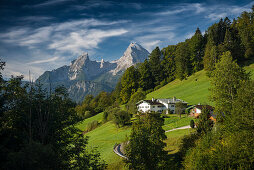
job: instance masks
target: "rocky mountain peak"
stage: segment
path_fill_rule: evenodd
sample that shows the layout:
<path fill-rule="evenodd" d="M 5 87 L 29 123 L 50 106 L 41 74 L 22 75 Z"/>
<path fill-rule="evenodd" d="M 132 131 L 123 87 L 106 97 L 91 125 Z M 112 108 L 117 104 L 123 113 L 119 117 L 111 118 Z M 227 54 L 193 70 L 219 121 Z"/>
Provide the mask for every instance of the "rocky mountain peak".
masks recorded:
<path fill-rule="evenodd" d="M 104 60 L 98 61 L 90 60 L 87 52 L 80 55 L 77 59 L 73 60 L 69 66 L 64 66 L 59 68 L 52 71 L 47 71 L 37 79 L 46 85 L 44 86 L 49 86 L 49 77 L 52 88 L 56 87 L 60 84 L 64 85 L 68 89 L 71 98 L 77 101 L 82 101 L 86 94 L 90 94 L 97 95 L 101 91 L 112 91 L 121 76 L 126 69 L 131 66 L 144 61 L 148 57 L 149 53 L 140 45 L 136 43 L 131 43 L 125 51 L 122 57 L 117 60 L 109 62 Z"/>
<path fill-rule="evenodd" d="M 116 75 L 118 72 L 126 70 L 129 67 L 137 63 L 144 62 L 144 60 L 148 57 L 149 53 L 149 52 L 136 42 L 132 42 L 128 47 L 124 53 L 124 55 L 118 60 L 117 60 L 113 62 L 117 63 L 117 68 L 113 70 L 112 71 L 113 75 Z"/>

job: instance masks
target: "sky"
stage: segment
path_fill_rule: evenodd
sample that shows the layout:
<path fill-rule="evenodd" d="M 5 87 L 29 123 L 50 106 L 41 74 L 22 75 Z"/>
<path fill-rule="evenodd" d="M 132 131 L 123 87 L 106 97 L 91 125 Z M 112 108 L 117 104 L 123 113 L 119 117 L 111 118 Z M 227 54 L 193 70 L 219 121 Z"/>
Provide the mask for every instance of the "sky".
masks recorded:
<path fill-rule="evenodd" d="M 6 66 L 3 75 L 6 79 L 11 76 L 24 75 L 26 81 L 30 70 L 32 79 L 38 78 L 44 71 L 56 69 L 64 65 L 69 65 L 71 61 L 75 59 L 84 52 L 88 52 L 90 59 L 99 61 L 103 59 L 106 61 L 110 61 L 120 58 L 128 46 L 132 42 L 136 42 L 140 44 L 150 52 L 157 46 L 162 48 L 179 43 L 190 37 L 194 34 L 198 26 L 203 34 L 209 26 L 223 18 L 228 17 L 231 19 L 236 18 L 244 11 L 250 11 L 254 1 L 250 0 L 236 0 L 228 1 L 210 0 L 202 1 L 182 0 L 178 1 L 162 0 L 140 0 L 132 1 L 120 0 L 116 1 L 100 0 L 48 0 L 44 1 L 38 0 L 0 0 L 0 59 L 6 62 Z"/>

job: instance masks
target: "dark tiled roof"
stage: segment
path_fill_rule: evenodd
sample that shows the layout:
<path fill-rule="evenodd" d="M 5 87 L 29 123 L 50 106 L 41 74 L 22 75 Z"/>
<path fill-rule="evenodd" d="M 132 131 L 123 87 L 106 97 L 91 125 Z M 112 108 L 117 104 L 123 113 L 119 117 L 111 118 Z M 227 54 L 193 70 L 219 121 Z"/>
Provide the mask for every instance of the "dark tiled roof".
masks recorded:
<path fill-rule="evenodd" d="M 155 100 L 151 101 L 153 100 L 142 100 L 150 104 L 151 105 L 164 105 L 160 103 Z"/>
<path fill-rule="evenodd" d="M 214 108 L 212 106 L 208 105 L 196 105 L 195 107 L 201 110 L 204 110 L 202 109 L 207 108 L 209 110 L 214 110 Z"/>

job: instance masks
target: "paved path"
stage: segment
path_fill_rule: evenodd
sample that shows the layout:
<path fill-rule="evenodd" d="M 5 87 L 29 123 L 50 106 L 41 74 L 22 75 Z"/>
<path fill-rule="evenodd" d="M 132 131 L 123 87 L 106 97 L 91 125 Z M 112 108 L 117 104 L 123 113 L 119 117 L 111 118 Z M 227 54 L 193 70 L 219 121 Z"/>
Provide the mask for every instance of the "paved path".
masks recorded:
<path fill-rule="evenodd" d="M 126 159 L 128 158 L 122 153 L 122 152 L 120 148 L 121 148 L 121 144 L 117 144 L 119 145 L 115 145 L 113 151 L 118 155 Z"/>
<path fill-rule="evenodd" d="M 186 125 L 188 126 L 182 126 L 184 127 L 175 128 L 164 132 L 169 132 L 182 129 L 186 129 L 191 128 L 190 125 Z"/>
<path fill-rule="evenodd" d="M 128 158 L 122 153 L 123 152 L 119 149 L 121 148 L 121 144 L 117 144 L 116 146 L 115 144 L 113 151 L 118 155 L 126 159 Z M 188 126 L 182 126 L 184 127 L 175 128 L 164 132 L 169 132 L 182 129 L 186 129 L 191 128 L 190 125 L 186 125 Z"/>

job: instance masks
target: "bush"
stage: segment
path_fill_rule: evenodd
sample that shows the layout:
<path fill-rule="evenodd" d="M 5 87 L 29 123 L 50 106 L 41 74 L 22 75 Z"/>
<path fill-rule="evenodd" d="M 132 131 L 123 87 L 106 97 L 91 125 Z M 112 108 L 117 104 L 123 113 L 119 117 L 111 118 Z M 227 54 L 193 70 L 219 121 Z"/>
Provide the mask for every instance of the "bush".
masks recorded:
<path fill-rule="evenodd" d="M 91 111 L 85 111 L 84 117 L 85 119 L 91 117 L 92 116 Z"/>
<path fill-rule="evenodd" d="M 191 120 L 190 123 L 190 127 L 192 128 L 196 127 L 195 126 L 194 120 Z"/>
<path fill-rule="evenodd" d="M 117 111 L 119 112 L 114 113 L 113 118 L 114 123 L 119 127 L 126 125 L 129 123 L 130 123 L 131 116 L 130 115 L 128 112 L 121 110 Z"/>
<path fill-rule="evenodd" d="M 87 124 L 86 132 L 87 131 L 88 132 L 98 127 L 99 124 L 97 120 L 95 120 Z"/>

